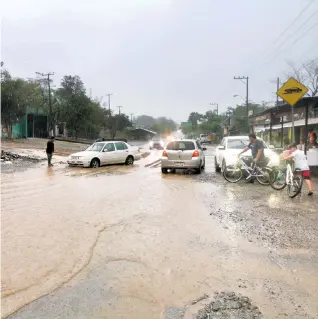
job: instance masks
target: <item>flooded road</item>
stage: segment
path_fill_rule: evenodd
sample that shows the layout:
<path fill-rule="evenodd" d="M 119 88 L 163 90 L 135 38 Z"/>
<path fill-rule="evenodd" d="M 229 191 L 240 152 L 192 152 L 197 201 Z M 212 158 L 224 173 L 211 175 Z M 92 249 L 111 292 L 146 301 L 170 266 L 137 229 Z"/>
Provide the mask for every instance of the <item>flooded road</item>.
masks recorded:
<path fill-rule="evenodd" d="M 250 297 L 259 308 L 265 318 L 317 318 L 318 308 L 318 226 L 317 199 L 303 196 L 291 201 L 284 191 L 278 192 L 260 185 L 230 184 L 214 171 L 212 152 L 207 158 L 207 167 L 202 175 L 169 174 L 162 177 L 159 168 L 145 167 L 145 159 L 138 161 L 134 167 L 119 166 L 105 167 L 97 170 L 68 168 L 61 164 L 51 169 L 40 166 L 14 174 L 2 174 L 2 317 L 15 318 L 148 318 L 192 318 L 201 304 L 191 305 L 192 301 L 203 295 L 221 291 L 232 291 Z"/>

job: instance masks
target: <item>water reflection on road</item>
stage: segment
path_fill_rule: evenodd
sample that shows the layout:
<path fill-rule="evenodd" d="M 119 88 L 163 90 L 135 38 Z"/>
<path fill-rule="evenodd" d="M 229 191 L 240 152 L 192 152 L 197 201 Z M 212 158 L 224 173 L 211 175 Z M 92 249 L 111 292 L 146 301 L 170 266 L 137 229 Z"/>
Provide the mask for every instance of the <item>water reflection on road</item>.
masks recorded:
<path fill-rule="evenodd" d="M 115 166 L 95 170 L 85 169 L 70 169 L 60 165 L 50 169 L 40 167 L 13 175 L 7 174 L 2 176 L 2 255 L 3 305 L 2 312 L 4 317 L 25 305 L 30 304 L 11 318 L 163 318 L 169 307 L 181 308 L 190 301 L 207 292 L 228 289 L 239 291 L 238 281 L 246 281 L 245 294 L 250 295 L 266 314 L 276 315 L 281 311 L 291 311 L 295 299 L 306 304 L 306 312 L 313 313 L 317 294 L 317 280 L 312 273 L 317 258 L 312 259 L 312 267 L 303 267 L 296 277 L 286 263 L 278 265 L 276 257 L 269 258 L 269 248 L 236 232 L 238 225 L 234 217 L 248 208 L 248 201 L 244 202 L 244 186 L 225 184 L 223 180 L 213 172 L 211 161 L 202 177 L 177 174 L 162 177 L 158 169 L 144 168 L 142 161 L 133 167 Z M 276 208 L 284 205 L 280 197 L 272 196 L 268 188 L 257 186 L 253 203 L 269 208 L 274 199 Z M 270 289 L 294 290 L 282 304 L 271 299 Z M 235 215 L 222 223 L 210 215 L 211 211 L 216 214 L 223 211 Z M 310 247 L 300 247 L 307 252 L 302 258 L 312 258 L 313 253 Z M 290 260 L 291 268 L 296 265 Z"/>

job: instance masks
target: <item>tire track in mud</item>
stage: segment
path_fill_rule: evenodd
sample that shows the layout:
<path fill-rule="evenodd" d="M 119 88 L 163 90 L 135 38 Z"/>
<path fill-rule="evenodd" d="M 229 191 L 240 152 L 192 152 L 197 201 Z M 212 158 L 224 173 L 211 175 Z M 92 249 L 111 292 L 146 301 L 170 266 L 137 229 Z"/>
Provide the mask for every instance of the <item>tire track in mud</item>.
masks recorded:
<path fill-rule="evenodd" d="M 43 294 L 24 304 L 13 311 L 4 315 L 3 319 L 9 318 L 13 315 L 17 313 L 24 308 L 34 302 L 51 294 L 55 292 L 73 279 L 89 266 L 91 262 L 94 255 L 94 251 L 97 245 L 102 234 L 106 231 L 115 227 L 123 227 L 123 232 L 127 226 L 134 223 L 139 221 L 143 217 L 139 216 L 139 218 L 133 217 L 131 218 L 132 222 L 122 221 L 109 225 L 104 225 L 97 231 L 97 235 L 90 248 L 86 257 L 86 259 L 78 269 L 67 278 L 59 283 L 56 287 L 53 288 L 49 291 Z M 122 260 L 128 261 L 141 264 L 146 267 L 149 268 L 146 264 L 136 259 L 111 258 L 108 262 L 114 262 Z M 38 285 L 34 284 L 33 285 L 26 287 L 20 289 L 15 292 L 9 294 L 4 297 L 8 297 L 16 294 L 22 292 L 26 291 L 31 288 Z M 43 279 L 42 276 L 39 281 Z"/>

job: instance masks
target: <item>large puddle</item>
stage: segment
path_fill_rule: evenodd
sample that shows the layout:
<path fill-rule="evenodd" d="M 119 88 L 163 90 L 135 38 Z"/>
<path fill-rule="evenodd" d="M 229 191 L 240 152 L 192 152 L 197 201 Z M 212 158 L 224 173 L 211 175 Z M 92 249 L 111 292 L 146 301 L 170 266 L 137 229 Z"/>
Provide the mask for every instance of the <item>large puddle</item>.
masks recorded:
<path fill-rule="evenodd" d="M 165 318 L 170 309 L 180 309 L 205 293 L 224 290 L 243 292 L 250 297 L 268 317 L 274 318 L 282 312 L 292 313 L 295 301 L 301 305 L 303 313 L 315 314 L 318 280 L 311 267 L 294 262 L 279 264 L 276 257 L 270 259 L 268 248 L 237 234 L 235 222 L 229 221 L 224 228 L 210 215 L 209 200 L 215 210 L 222 209 L 229 211 L 244 208 L 236 203 L 236 193 L 211 171 L 212 165 L 208 166 L 206 174 L 213 182 L 201 183 L 200 178 L 193 176 L 175 175 L 161 176 L 158 169 L 144 168 L 141 162 L 133 167 L 117 166 L 102 168 L 98 170 L 82 169 L 66 169 L 62 165 L 49 169 L 41 167 L 14 174 L 4 174 L 2 178 L 2 317 L 15 313 L 12 318 Z M 266 207 L 284 205 L 281 200 L 266 194 L 259 200 Z M 301 250 L 302 258 L 314 255 L 311 249 Z M 185 313 L 185 318 L 192 318 L 193 311 L 190 306 Z M 242 193 L 242 188 L 238 187 L 238 193 Z"/>

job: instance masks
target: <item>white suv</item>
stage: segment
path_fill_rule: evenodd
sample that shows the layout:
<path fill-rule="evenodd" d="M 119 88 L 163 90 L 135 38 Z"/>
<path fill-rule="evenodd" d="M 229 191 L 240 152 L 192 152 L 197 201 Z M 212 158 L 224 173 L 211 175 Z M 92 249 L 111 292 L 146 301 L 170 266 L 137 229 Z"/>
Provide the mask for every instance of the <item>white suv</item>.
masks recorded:
<path fill-rule="evenodd" d="M 227 137 L 224 137 L 221 143 L 216 149 L 215 164 L 215 168 L 216 172 L 222 171 L 228 165 L 233 165 L 236 163 L 238 154 L 250 143 L 248 136 L 231 136 Z M 278 166 L 280 161 L 279 155 L 275 153 L 272 149 L 274 147 L 270 145 L 269 148 L 263 140 L 258 138 L 258 140 L 262 141 L 264 145 L 264 153 L 265 157 L 269 158 L 270 162 L 269 162 L 268 166 L 272 167 L 273 166 Z M 248 150 L 244 155 L 248 157 L 252 157 L 251 150 Z"/>

